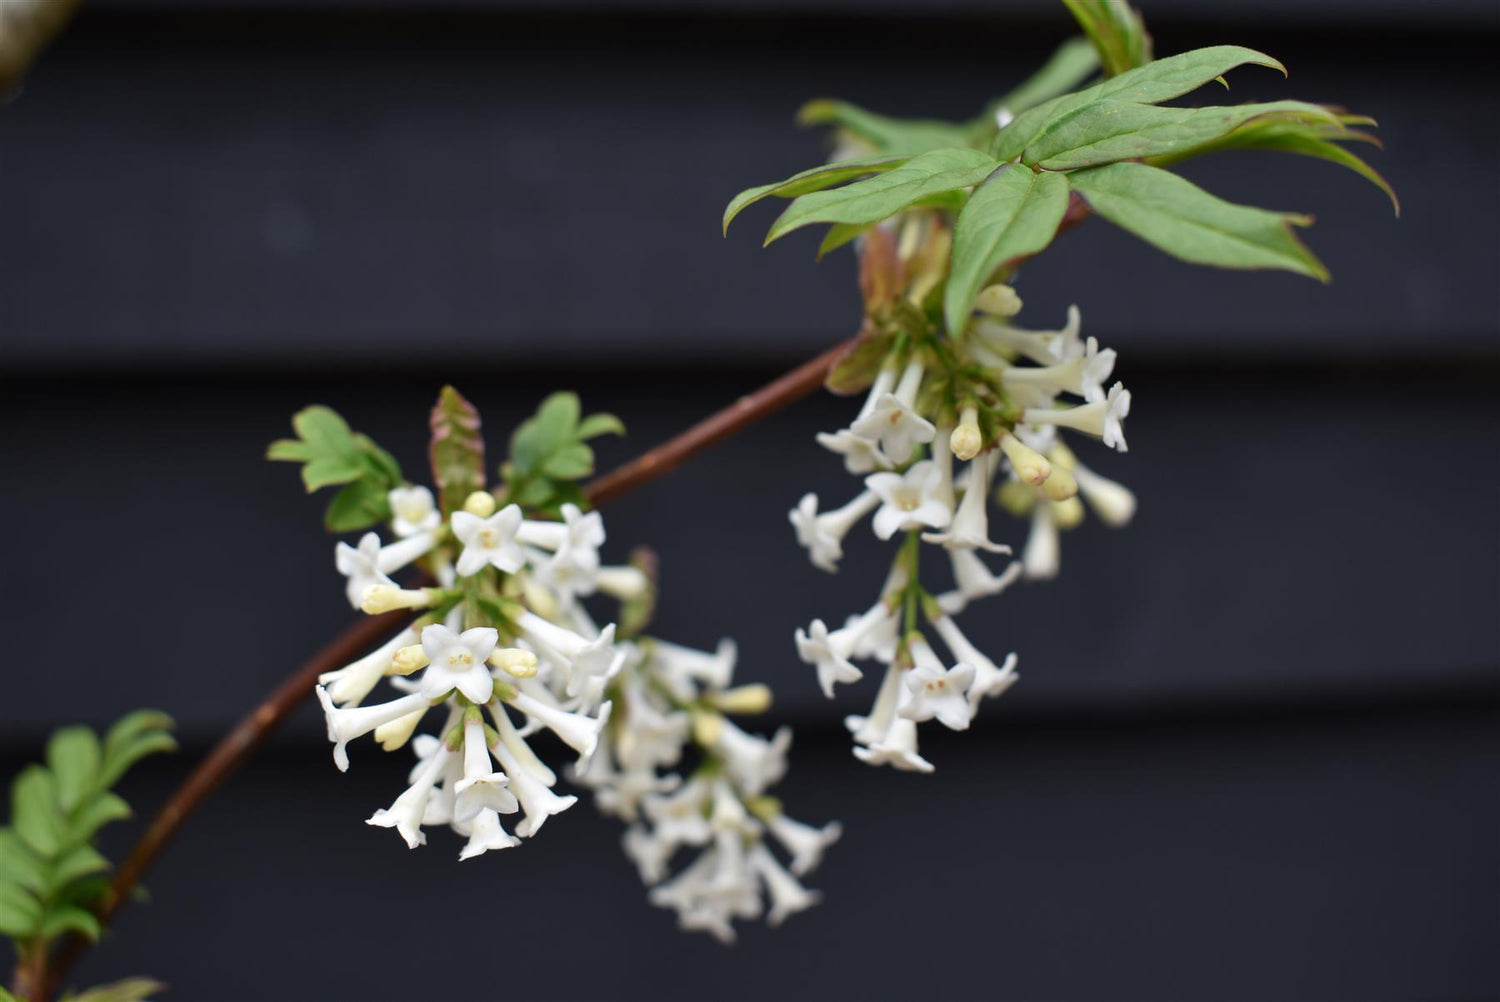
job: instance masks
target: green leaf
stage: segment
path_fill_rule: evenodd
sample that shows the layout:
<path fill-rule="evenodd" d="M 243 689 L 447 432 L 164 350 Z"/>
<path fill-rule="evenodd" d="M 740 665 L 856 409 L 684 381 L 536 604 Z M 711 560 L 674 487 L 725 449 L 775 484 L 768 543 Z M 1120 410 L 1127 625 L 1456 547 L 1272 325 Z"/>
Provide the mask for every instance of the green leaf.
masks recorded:
<path fill-rule="evenodd" d="M 41 919 L 42 907 L 35 897 L 17 885 L 0 881 L 0 934 L 19 939 L 33 935 Z"/>
<path fill-rule="evenodd" d="M 402 485 L 406 481 L 398 462 L 390 453 L 383 449 L 367 436 L 361 433 L 355 433 L 353 437 L 361 451 L 366 467 L 381 486 L 388 490 Z"/>
<path fill-rule="evenodd" d="M 1335 113 L 1323 107 L 1293 100 L 1225 107 L 1188 108 L 1163 107 L 1105 99 L 1055 120 L 1022 151 L 1021 162 L 1051 170 L 1072 170 L 1130 159 L 1169 155 L 1218 139 L 1253 121 L 1271 119 L 1282 121 L 1338 123 Z"/>
<path fill-rule="evenodd" d="M 607 434 L 622 436 L 626 435 L 626 428 L 622 421 L 613 414 L 603 413 L 596 413 L 583 418 L 578 425 L 576 434 L 578 441 L 584 441 Z"/>
<path fill-rule="evenodd" d="M 1019 165 L 999 169 L 973 193 L 956 221 L 950 273 L 945 292 L 944 315 L 950 336 L 962 332 L 976 296 L 1004 262 L 1036 254 L 1051 242 L 1068 207 L 1069 185 L 1065 175 L 1049 172 L 1035 173 Z"/>
<path fill-rule="evenodd" d="M 831 367 L 825 381 L 825 386 L 830 392 L 841 395 L 858 393 L 868 388 L 873 382 L 882 364 L 888 356 L 895 339 L 895 334 L 883 327 L 867 325 L 856 342 L 845 351 Z"/>
<path fill-rule="evenodd" d="M 54 891 L 82 877 L 92 874 L 107 871 L 110 866 L 109 861 L 93 848 L 87 844 L 78 846 L 59 858 L 53 865 L 49 876 L 48 891 Z"/>
<path fill-rule="evenodd" d="M 323 487 L 347 483 L 359 479 L 365 471 L 364 465 L 357 459 L 348 459 L 341 457 L 319 457 L 305 464 L 302 471 L 302 478 L 307 492 L 312 493 Z"/>
<path fill-rule="evenodd" d="M 25 1002 L 25 1000 L 20 999 L 7 990 L 4 985 L 0 985 L 0 1002 Z M 73 1002 L 75 1001 L 65 998 L 61 1002 Z"/>
<path fill-rule="evenodd" d="M 1054 53 L 1045 65 L 1024 82 L 991 103 L 990 118 L 1002 109 L 1014 116 L 1055 97 L 1070 92 L 1101 67 L 1093 45 L 1087 38 L 1079 36 L 1065 41 Z"/>
<path fill-rule="evenodd" d="M 1241 269 L 1284 269 L 1327 281 L 1328 270 L 1295 236 L 1290 227 L 1311 225 L 1310 217 L 1227 203 L 1168 171 L 1138 163 L 1120 163 L 1071 173 L 1069 181 L 1099 215 L 1174 256 L 1189 262 Z"/>
<path fill-rule="evenodd" d="M 978 184 L 999 164 L 995 158 L 976 150 L 965 148 L 946 148 L 925 153 L 886 173 L 833 190 L 816 192 L 797 197 L 772 226 L 766 239 L 768 243 L 802 226 L 820 222 L 862 225 L 878 222 L 930 196 Z"/>
<path fill-rule="evenodd" d="M 135 739 L 150 732 L 169 731 L 174 727 L 174 720 L 168 715 L 160 711 L 148 709 L 142 709 L 131 712 L 112 725 L 106 734 L 103 745 L 103 757 L 106 762 L 114 758 Z"/>
<path fill-rule="evenodd" d="M 0 882 L 14 883 L 35 891 L 39 891 L 46 886 L 46 869 L 44 860 L 20 838 L 11 827 L 0 828 Z"/>
<path fill-rule="evenodd" d="M 1083 107 L 1108 99 L 1146 104 L 1156 104 L 1185 94 L 1241 65 L 1252 64 L 1278 69 L 1285 75 L 1285 67 L 1268 55 L 1240 46 L 1213 46 L 1168 57 L 1120 74 L 1091 87 L 1044 102 L 1021 114 L 998 135 L 993 151 L 1000 160 L 1012 160 L 1019 156 L 1038 134 L 1055 120 L 1068 115 Z"/>
<path fill-rule="evenodd" d="M 61 1002 L 150 1002 L 151 997 L 165 991 L 166 985 L 151 979 L 143 978 L 131 978 L 108 984 L 93 987 L 79 994 L 64 998 Z"/>
<path fill-rule="evenodd" d="M 1106 74 L 1112 76 L 1152 62 L 1152 42 L 1139 12 L 1123 0 L 1062 0 L 1083 29 L 1097 52 L 1101 64 Z"/>
<path fill-rule="evenodd" d="M 390 490 L 381 483 L 367 479 L 361 479 L 345 486 L 331 500 L 324 514 L 324 527 L 333 533 L 344 533 L 362 530 L 386 521 L 391 515 L 388 497 Z"/>
<path fill-rule="evenodd" d="M 47 748 L 47 763 L 51 770 L 56 784 L 59 805 L 63 811 L 71 811 L 95 788 L 101 761 L 101 752 L 98 738 L 87 726 L 61 728 L 52 735 Z"/>
<path fill-rule="evenodd" d="M 62 834 L 59 823 L 57 789 L 52 775 L 42 766 L 34 765 L 25 769 L 12 784 L 12 825 L 17 834 L 33 849 L 46 858 L 60 849 Z"/>
<path fill-rule="evenodd" d="M 522 476 L 531 476 L 542 472 L 542 467 L 553 454 L 578 438 L 580 404 L 577 395 L 570 392 L 559 392 L 551 395 L 542 402 L 534 416 L 521 424 L 513 435 L 511 445 L 511 463 Z"/>
<path fill-rule="evenodd" d="M 594 457 L 590 447 L 580 442 L 573 442 L 564 445 L 547 458 L 539 471 L 546 477 L 562 480 L 574 480 L 591 475 L 594 469 Z"/>
<path fill-rule="evenodd" d="M 72 906 L 62 906 L 47 910 L 40 927 L 40 935 L 50 938 L 69 932 L 77 933 L 92 941 L 98 941 L 102 931 L 98 918 L 88 911 Z"/>
<path fill-rule="evenodd" d="M 1321 122 L 1314 123 L 1274 120 L 1254 121 L 1220 138 L 1169 155 L 1153 156 L 1146 161 L 1153 166 L 1165 167 L 1199 155 L 1234 149 L 1259 149 L 1313 157 L 1344 166 L 1367 179 L 1387 195 L 1397 216 L 1401 213 L 1399 199 L 1386 179 L 1361 158 L 1337 143 L 1350 141 L 1377 142 L 1372 135 L 1344 127 L 1347 116 L 1336 126 Z"/>
<path fill-rule="evenodd" d="M 819 246 L 816 259 L 820 260 L 830 252 L 849 243 L 867 232 L 873 224 L 835 224 L 829 228 Z"/>
<path fill-rule="evenodd" d="M 783 181 L 747 189 L 736 196 L 726 208 L 723 218 L 723 229 L 725 233 L 734 218 L 746 207 L 766 197 L 792 198 L 831 187 L 868 174 L 885 172 L 905 162 L 911 157 L 903 155 L 883 155 L 872 157 L 847 160 L 818 166 L 795 174 Z"/>
<path fill-rule="evenodd" d="M 429 452 L 434 481 L 439 489 L 441 508 L 445 513 L 460 509 L 470 494 L 485 488 L 484 449 L 479 412 L 453 386 L 444 386 L 431 413 L 430 425 L 432 434 Z"/>
<path fill-rule="evenodd" d="M 934 119 L 906 119 L 890 117 L 867 111 L 847 102 L 830 99 L 818 99 L 805 104 L 799 111 L 797 117 L 799 124 L 808 125 L 832 124 L 838 126 L 874 147 L 880 154 L 911 156 L 942 148 L 967 146 L 974 140 L 973 126 Z"/>
<path fill-rule="evenodd" d="M 107 789 L 116 784 L 129 768 L 145 757 L 152 754 L 175 751 L 178 746 L 171 734 L 160 731 L 147 731 L 120 742 L 106 759 L 101 772 L 101 787 Z"/>
<path fill-rule="evenodd" d="M 84 805 L 71 820 L 70 829 L 75 839 L 79 841 L 87 841 L 93 838 L 98 829 L 111 822 L 129 818 L 132 813 L 127 803 L 116 794 L 106 791 Z"/>

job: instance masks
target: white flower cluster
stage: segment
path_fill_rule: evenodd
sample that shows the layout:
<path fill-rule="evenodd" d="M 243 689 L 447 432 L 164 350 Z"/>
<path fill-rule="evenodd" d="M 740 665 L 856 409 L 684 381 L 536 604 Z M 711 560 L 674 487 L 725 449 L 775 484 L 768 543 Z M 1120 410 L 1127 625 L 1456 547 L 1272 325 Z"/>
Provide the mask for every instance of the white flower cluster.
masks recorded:
<path fill-rule="evenodd" d="M 934 768 L 917 750 L 916 724 L 933 719 L 954 730 L 966 730 L 983 697 L 1000 695 L 1017 679 L 1014 653 L 997 664 L 966 639 L 953 618 L 976 599 L 1001 593 L 1019 577 L 1050 578 L 1058 568 L 1057 530 L 1076 525 L 1083 515 L 1081 493 L 1109 525 L 1123 524 L 1133 515 L 1134 499 L 1126 489 L 1084 468 L 1058 439 L 1057 428 L 1083 432 L 1122 452 L 1130 395 L 1118 381 L 1105 390 L 1116 354 L 1080 337 L 1078 310 L 1070 308 L 1067 326 L 1055 331 L 1025 331 L 1008 322 L 1020 309 L 1020 300 L 1008 286 L 992 286 L 979 295 L 977 315 L 963 337 L 932 345 L 898 339 L 874 380 L 867 397 L 851 426 L 817 438 L 821 445 L 842 456 L 848 472 L 864 477 L 864 489 L 841 507 L 820 512 L 818 496 L 808 493 L 789 514 L 798 539 L 817 568 L 836 572 L 846 535 L 868 514 L 876 537 L 886 541 L 903 532 L 905 540 L 875 604 L 834 631 L 819 619 L 795 635 L 799 657 L 816 668 L 819 684 L 830 699 L 836 684 L 857 682 L 864 675 L 853 662 L 869 658 L 887 667 L 871 713 L 845 719 L 856 743 L 854 753 L 867 763 L 925 772 Z M 1003 470 L 1005 481 L 998 493 L 1003 508 L 1032 518 L 1031 537 L 1021 558 L 996 575 L 980 553 L 1009 554 L 1012 549 L 989 539 L 988 502 L 995 479 Z M 952 568 L 953 588 L 931 593 L 919 582 L 920 547 L 923 542 L 942 547 Z M 920 614 L 950 654 L 943 660 L 917 627 Z M 1064 395 L 1081 398 L 1081 404 L 1059 404 Z M 968 464 L 955 475 L 955 458 Z"/>
<path fill-rule="evenodd" d="M 601 516 L 564 504 L 561 521 L 528 520 L 514 503 L 497 510 L 494 496 L 480 490 L 445 521 L 426 487 L 406 487 L 389 492 L 395 542 L 384 545 L 372 531 L 355 546 L 339 543 L 335 555 L 351 604 L 372 615 L 406 608 L 423 614 L 382 646 L 345 667 L 321 676 L 319 691 L 338 768 L 348 769 L 347 743 L 370 732 L 387 752 L 410 744 L 418 757 L 406 791 L 367 822 L 396 829 L 411 848 L 426 842 L 425 827 L 447 825 L 468 839 L 460 859 L 513 846 L 540 830 L 547 818 L 572 806 L 578 798 L 553 792 L 558 776 L 534 752 L 525 738 L 545 728 L 578 753 L 577 767 L 587 768 L 612 709 L 605 692 L 622 669 L 629 650 L 615 641 L 615 626 L 597 627 L 576 598 L 598 591 L 629 601 L 651 586 L 644 572 L 632 567 L 600 567 L 598 549 L 605 537 Z M 438 586 L 403 590 L 388 575 L 423 557 Z M 382 704 L 362 705 L 371 692 L 385 678 L 403 695 Z M 413 737 L 435 708 L 436 731 Z M 501 815 L 522 815 L 508 833 Z"/>
<path fill-rule="evenodd" d="M 696 651 L 653 638 L 633 644 L 625 668 L 610 690 L 616 713 L 591 763 L 579 772 L 578 781 L 594 788 L 599 807 L 629 823 L 622 841 L 656 904 L 676 911 L 682 929 L 707 931 L 725 943 L 735 939 L 734 920 L 765 917 L 772 926 L 820 899 L 797 880 L 817 866 L 824 849 L 840 836 L 837 822 L 818 828 L 790 819 L 765 791 L 784 775 L 791 732 L 783 727 L 770 740 L 746 732 L 725 717 L 726 713 L 759 713 L 770 707 L 770 691 L 760 684 L 730 688 L 736 653 L 733 643 L 725 640 L 715 652 Z M 696 768 L 686 778 L 677 770 L 690 743 L 696 745 Z M 696 851 L 696 857 L 669 880 L 671 862 L 680 850 Z M 790 856 L 789 868 L 777 859 L 765 842 L 768 831 Z"/>

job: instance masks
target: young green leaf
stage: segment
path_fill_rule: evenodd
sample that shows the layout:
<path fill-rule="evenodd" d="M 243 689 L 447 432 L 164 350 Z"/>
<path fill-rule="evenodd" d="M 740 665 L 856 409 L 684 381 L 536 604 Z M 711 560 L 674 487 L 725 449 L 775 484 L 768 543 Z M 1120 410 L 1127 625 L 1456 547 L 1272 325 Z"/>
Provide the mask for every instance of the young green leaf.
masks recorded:
<path fill-rule="evenodd" d="M 1064 42 L 1038 71 L 1022 83 L 991 103 L 989 114 L 991 118 L 1002 110 L 1014 117 L 1043 102 L 1074 90 L 1078 85 L 1099 70 L 1100 64 L 1093 45 L 1086 37 L 1073 37 Z"/>
<path fill-rule="evenodd" d="M 323 487 L 368 480 L 388 489 L 402 483 L 400 468 L 394 459 L 366 436 L 352 432 L 343 418 L 330 408 L 314 405 L 295 414 L 291 422 L 299 438 L 273 442 L 267 449 L 267 459 L 303 463 L 302 478 L 309 494 Z"/>
<path fill-rule="evenodd" d="M 1285 121 L 1276 119 L 1251 122 L 1220 138 L 1172 154 L 1149 157 L 1146 162 L 1153 166 L 1166 167 L 1198 155 L 1234 149 L 1258 149 L 1314 157 L 1346 167 L 1370 181 L 1388 196 L 1397 217 L 1401 213 L 1399 200 L 1390 184 L 1364 160 L 1338 143 L 1355 141 L 1378 143 L 1372 135 L 1346 127 L 1345 123 L 1351 116 L 1343 116 L 1337 125 L 1320 122 Z"/>
<path fill-rule="evenodd" d="M 576 394 L 569 392 L 558 392 L 547 397 L 538 408 L 536 414 L 518 426 L 511 443 L 511 462 L 516 471 L 524 477 L 541 473 L 545 464 L 556 452 L 578 439 L 581 405 Z"/>
<path fill-rule="evenodd" d="M 98 829 L 111 822 L 127 819 L 133 815 L 128 804 L 116 794 L 105 791 L 89 801 L 73 815 L 69 822 L 68 830 L 72 839 L 76 841 L 87 841 L 97 833 Z"/>
<path fill-rule="evenodd" d="M 120 780 L 124 773 L 147 755 L 175 751 L 178 746 L 174 737 L 163 730 L 148 730 L 120 742 L 106 754 L 100 772 L 100 787 L 107 790 Z"/>
<path fill-rule="evenodd" d="M 332 498 L 324 514 L 324 525 L 327 530 L 334 533 L 354 532 L 371 527 L 387 520 L 390 515 L 389 488 L 368 479 L 362 479 L 345 486 Z"/>
<path fill-rule="evenodd" d="M 97 850 L 86 844 L 77 847 L 58 858 L 53 864 L 48 876 L 47 891 L 51 893 L 80 878 L 95 873 L 108 871 L 110 864 Z"/>
<path fill-rule="evenodd" d="M 445 512 L 457 511 L 472 493 L 485 487 L 484 443 L 480 429 L 481 422 L 478 410 L 452 386 L 445 386 L 441 391 L 430 417 L 431 437 L 429 452 L 434 481 L 439 490 L 441 508 Z"/>
<path fill-rule="evenodd" d="M 56 853 L 61 845 L 63 837 L 58 814 L 58 797 L 54 778 L 44 767 L 34 765 L 25 769 L 12 785 L 12 827 L 28 846 L 45 857 Z"/>
<path fill-rule="evenodd" d="M 1097 52 L 1102 66 L 1107 75 L 1113 76 L 1152 61 L 1152 42 L 1139 12 L 1123 0 L 1062 0 L 1083 29 Z"/>
<path fill-rule="evenodd" d="M 42 906 L 33 895 L 14 884 L 0 881 L 0 934 L 17 939 L 33 936 L 42 917 Z"/>
<path fill-rule="evenodd" d="M 1223 107 L 1188 108 L 1162 107 L 1107 99 L 1087 106 L 1054 121 L 1029 144 L 1021 155 L 1021 162 L 1051 170 L 1073 170 L 1124 160 L 1173 154 L 1224 137 L 1247 123 L 1265 120 L 1337 124 L 1337 115 L 1325 107 L 1298 101 L 1284 101 Z"/>
<path fill-rule="evenodd" d="M 1168 171 L 1138 163 L 1119 163 L 1071 173 L 1068 180 L 1096 213 L 1168 253 L 1189 262 L 1238 269 L 1283 269 L 1327 281 L 1328 270 L 1295 236 L 1290 227 L 1311 225 L 1311 218 L 1225 202 Z"/>
<path fill-rule="evenodd" d="M 40 891 L 47 883 L 47 872 L 44 860 L 20 838 L 11 827 L 0 827 L 0 881 L 16 884 L 33 891 Z"/>
<path fill-rule="evenodd" d="M 72 810 L 96 787 L 101 760 L 100 744 L 93 731 L 86 727 L 77 726 L 64 728 L 54 732 L 47 746 L 47 763 L 51 770 L 56 784 L 59 806 L 65 813 Z"/>
<path fill-rule="evenodd" d="M 819 99 L 807 103 L 798 111 L 797 120 L 802 125 L 832 124 L 844 129 L 875 148 L 876 152 L 882 154 L 912 156 L 937 149 L 970 145 L 974 138 L 972 125 L 930 119 L 901 119 L 873 113 L 846 102 L 830 99 Z"/>
<path fill-rule="evenodd" d="M 64 997 L 60 1002 L 150 1002 L 151 997 L 164 991 L 166 986 L 159 982 L 145 978 L 133 978 L 91 988 L 79 994 Z"/>
<path fill-rule="evenodd" d="M 947 148 L 927 152 L 886 173 L 832 190 L 811 193 L 795 199 L 772 226 L 766 239 L 768 243 L 802 226 L 820 222 L 862 225 L 876 223 L 930 196 L 978 184 L 998 165 L 998 160 L 984 153 L 968 148 Z"/>
<path fill-rule="evenodd" d="M 1064 175 L 1045 171 L 1037 173 L 1019 165 L 1000 168 L 971 195 L 955 225 L 950 274 L 945 291 L 944 316 L 950 336 L 961 333 L 975 298 L 997 268 L 1008 261 L 1040 252 L 1051 242 L 1066 211 L 1069 198 L 1069 183 Z"/>
<path fill-rule="evenodd" d="M 55 937 L 67 932 L 77 933 L 92 941 L 97 941 L 102 932 L 99 920 L 88 911 L 72 906 L 62 906 L 47 910 L 42 920 L 39 931 L 42 936 L 49 938 Z"/>
<path fill-rule="evenodd" d="M 613 414 L 605 413 L 597 413 L 584 417 L 579 423 L 577 429 L 577 437 L 579 441 L 584 441 L 607 434 L 622 436 L 626 435 L 626 428 L 622 421 Z"/>
<path fill-rule="evenodd" d="M 1265 66 L 1287 72 L 1282 64 L 1268 55 L 1240 46 L 1213 46 L 1158 60 L 1120 74 L 1088 88 L 1047 101 L 1020 115 L 999 134 L 992 150 L 1000 160 L 1012 160 L 1019 156 L 1040 132 L 1057 119 L 1068 115 L 1083 107 L 1108 99 L 1145 104 L 1156 104 L 1182 95 L 1220 77 L 1235 67 L 1248 64 Z"/>
<path fill-rule="evenodd" d="M 890 170 L 906 162 L 910 157 L 906 155 L 883 155 L 842 161 L 818 166 L 795 174 L 783 181 L 747 189 L 736 196 L 724 210 L 723 229 L 725 233 L 733 220 L 744 208 L 766 197 L 792 198 L 838 185 L 857 178 Z"/>

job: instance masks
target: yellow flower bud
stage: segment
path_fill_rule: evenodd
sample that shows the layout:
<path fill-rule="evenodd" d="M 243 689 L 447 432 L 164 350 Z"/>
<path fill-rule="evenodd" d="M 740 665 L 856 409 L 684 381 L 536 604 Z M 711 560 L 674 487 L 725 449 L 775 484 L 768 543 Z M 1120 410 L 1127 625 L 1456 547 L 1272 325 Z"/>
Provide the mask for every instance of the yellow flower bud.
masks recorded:
<path fill-rule="evenodd" d="M 495 498 L 490 492 L 481 490 L 471 493 L 466 499 L 463 506 L 464 510 L 481 518 L 487 518 L 494 513 L 496 506 Z"/>
<path fill-rule="evenodd" d="M 538 659 L 534 653 L 520 648 L 497 648 L 489 657 L 488 662 L 491 666 L 500 669 L 517 678 L 525 678 L 534 677 L 538 671 Z"/>
<path fill-rule="evenodd" d="M 410 675 L 428 665 L 429 661 L 421 644 L 413 644 L 397 650 L 393 656 L 391 665 L 387 670 L 386 674 Z"/>
<path fill-rule="evenodd" d="M 1027 446 L 1011 433 L 1001 437 L 1000 446 L 1010 461 L 1018 477 L 1023 481 L 1034 486 L 1041 486 L 1052 473 L 1051 465 L 1044 456 Z"/>
<path fill-rule="evenodd" d="M 983 446 L 982 433 L 978 422 L 977 409 L 972 406 L 967 406 L 962 411 L 959 425 L 955 428 L 950 437 L 949 444 L 953 455 L 960 460 L 969 461 L 978 455 Z"/>
<path fill-rule="evenodd" d="M 1041 488 L 1045 494 L 1051 501 L 1058 502 L 1065 501 L 1075 496 L 1078 492 L 1078 484 L 1073 475 L 1067 470 L 1058 466 L 1054 466 L 1050 475 Z"/>
<path fill-rule="evenodd" d="M 759 714 L 767 711 L 772 703 L 772 690 L 764 684 L 749 684 L 706 695 L 706 698 L 714 707 L 726 713 L 737 714 Z"/>

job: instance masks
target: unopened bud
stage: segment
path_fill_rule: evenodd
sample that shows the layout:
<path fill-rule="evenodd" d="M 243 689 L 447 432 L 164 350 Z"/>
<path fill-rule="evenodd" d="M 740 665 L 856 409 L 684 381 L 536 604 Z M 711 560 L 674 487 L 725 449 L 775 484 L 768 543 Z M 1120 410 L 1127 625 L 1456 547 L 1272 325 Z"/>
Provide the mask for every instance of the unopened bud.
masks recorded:
<path fill-rule="evenodd" d="M 481 490 L 471 493 L 466 499 L 463 505 L 464 510 L 481 518 L 487 518 L 494 513 L 496 506 L 495 498 L 490 492 Z"/>
<path fill-rule="evenodd" d="M 414 644 L 398 649 L 393 656 L 392 663 L 386 674 L 397 674 L 406 676 L 424 668 L 429 664 L 429 660 L 421 644 Z"/>
<path fill-rule="evenodd" d="M 497 648 L 489 657 L 488 662 L 491 666 L 504 671 L 513 677 L 520 678 L 534 677 L 538 672 L 538 658 L 534 653 L 520 648 Z"/>
<path fill-rule="evenodd" d="M 982 433 L 978 422 L 977 409 L 971 405 L 963 409 L 959 425 L 955 428 L 950 437 L 949 444 L 953 455 L 960 460 L 969 461 L 978 455 L 983 445 Z"/>
<path fill-rule="evenodd" d="M 1024 444 L 1014 434 L 1005 434 L 1000 441 L 1000 446 L 1009 460 L 1019 479 L 1033 486 L 1040 486 L 1047 481 L 1052 472 L 1051 465 L 1044 456 Z"/>
<path fill-rule="evenodd" d="M 772 704 L 772 690 L 764 684 L 749 684 L 717 692 L 708 694 L 705 699 L 720 711 L 732 714 L 757 714 L 766 712 Z"/>
<path fill-rule="evenodd" d="M 1006 318 L 1015 316 L 1021 311 L 1022 301 L 1014 289 L 1006 284 L 995 284 L 985 288 L 976 297 L 974 305 L 977 310 L 995 317 Z"/>
<path fill-rule="evenodd" d="M 1059 529 L 1070 530 L 1078 526 L 1083 520 L 1085 516 L 1085 510 L 1081 501 L 1076 496 L 1066 500 L 1052 502 L 1052 517 Z"/>
<path fill-rule="evenodd" d="M 995 496 L 997 504 L 1014 517 L 1023 517 L 1029 514 L 1038 502 L 1033 488 L 1019 480 L 1008 480 L 997 489 Z"/>
<path fill-rule="evenodd" d="M 1054 502 L 1061 502 L 1074 497 L 1078 492 L 1078 483 L 1072 474 L 1062 467 L 1054 466 L 1050 475 L 1041 488 L 1047 497 Z"/>
<path fill-rule="evenodd" d="M 703 747 L 713 747 L 717 744 L 723 732 L 724 721 L 721 714 L 711 711 L 696 709 L 691 712 L 692 729 L 695 741 Z"/>
<path fill-rule="evenodd" d="M 377 727 L 374 733 L 375 740 L 388 752 L 395 751 L 405 746 L 427 712 L 425 707 Z"/>
<path fill-rule="evenodd" d="M 378 615 L 401 609 L 416 609 L 431 606 L 435 601 L 431 589 L 404 589 L 389 585 L 375 585 L 366 590 L 361 605 L 361 610 L 370 615 Z"/>

